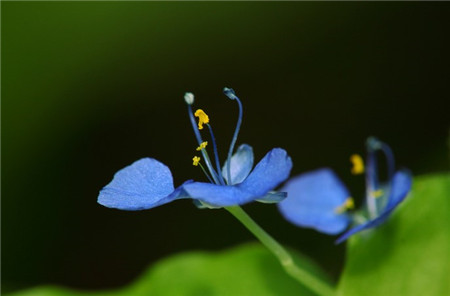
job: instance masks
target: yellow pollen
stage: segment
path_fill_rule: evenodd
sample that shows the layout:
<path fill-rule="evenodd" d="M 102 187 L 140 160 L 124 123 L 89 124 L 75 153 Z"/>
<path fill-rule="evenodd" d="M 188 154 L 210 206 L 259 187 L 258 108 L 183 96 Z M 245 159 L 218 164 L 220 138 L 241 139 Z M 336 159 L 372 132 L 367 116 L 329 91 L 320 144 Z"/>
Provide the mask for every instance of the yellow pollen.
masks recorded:
<path fill-rule="evenodd" d="M 346 209 L 354 209 L 354 201 L 352 197 L 348 197 L 345 202 L 344 205 Z"/>
<path fill-rule="evenodd" d="M 335 209 L 335 213 L 337 214 L 341 214 L 347 211 L 348 210 L 354 209 L 354 201 L 352 197 L 348 197 L 343 204 Z"/>
<path fill-rule="evenodd" d="M 364 162 L 361 156 L 357 154 L 353 154 L 352 156 L 351 154 L 350 160 L 353 165 L 353 166 L 351 169 L 351 173 L 354 175 L 358 175 L 364 173 L 365 168 L 364 167 Z"/>
<path fill-rule="evenodd" d="M 201 158 L 197 156 L 194 156 L 192 160 L 193 160 L 193 164 L 194 166 L 198 166 L 199 162 L 200 162 Z"/>
<path fill-rule="evenodd" d="M 201 143 L 199 147 L 196 148 L 197 151 L 199 151 L 206 148 L 206 147 L 208 143 L 209 142 L 205 141 Z"/>
<path fill-rule="evenodd" d="M 371 197 L 376 198 L 377 198 L 383 195 L 384 193 L 382 189 L 379 189 L 371 192 Z"/>
<path fill-rule="evenodd" d="M 199 118 L 198 126 L 199 130 L 202 130 L 203 128 L 203 124 L 208 124 L 209 122 L 209 118 L 207 114 L 201 109 L 199 109 L 193 114 L 196 115 L 194 116 Z"/>

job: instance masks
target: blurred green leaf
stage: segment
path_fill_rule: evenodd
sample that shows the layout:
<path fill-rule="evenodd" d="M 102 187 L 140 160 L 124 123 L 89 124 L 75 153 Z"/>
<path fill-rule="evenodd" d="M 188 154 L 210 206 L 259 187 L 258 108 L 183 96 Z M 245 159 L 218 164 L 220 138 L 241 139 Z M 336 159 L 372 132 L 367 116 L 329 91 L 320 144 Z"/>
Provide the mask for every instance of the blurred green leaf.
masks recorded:
<path fill-rule="evenodd" d="M 115 295 L 168 295 L 172 296 L 183 295 L 206 295 L 221 296 L 238 295 L 242 296 L 249 295 L 267 296 L 274 295 L 315 295 L 292 279 L 286 274 L 275 257 L 260 244 L 248 244 L 218 253 L 202 252 L 195 252 L 183 253 L 163 260 L 152 267 L 134 283 L 118 291 L 88 292 L 78 292 L 67 289 L 55 287 L 41 287 L 14 293 L 9 296 L 48 296 Z M 295 259 L 302 267 L 323 279 L 328 280 L 321 270 L 312 261 L 296 252 Z"/>
<path fill-rule="evenodd" d="M 355 236 L 350 239 L 347 252 L 348 256 L 346 266 L 338 287 L 339 295 L 409 295 L 450 295 L 450 174 L 419 177 L 415 179 L 412 193 L 390 219 L 388 223 L 371 232 Z"/>

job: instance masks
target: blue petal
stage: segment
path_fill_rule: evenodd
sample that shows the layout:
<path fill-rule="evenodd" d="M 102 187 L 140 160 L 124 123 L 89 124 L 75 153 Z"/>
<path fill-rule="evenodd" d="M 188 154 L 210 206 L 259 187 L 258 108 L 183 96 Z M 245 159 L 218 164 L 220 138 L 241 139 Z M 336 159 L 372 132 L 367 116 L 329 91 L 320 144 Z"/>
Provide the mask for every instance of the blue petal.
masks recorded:
<path fill-rule="evenodd" d="M 280 148 L 274 148 L 265 155 L 246 179 L 242 183 L 238 185 L 241 189 L 251 193 L 255 197 L 262 197 L 278 186 L 288 178 L 293 165 L 291 159 L 285 150 Z"/>
<path fill-rule="evenodd" d="M 412 184 L 412 178 L 410 172 L 406 170 L 402 170 L 396 172 L 393 177 L 391 185 L 391 191 L 389 197 L 388 202 L 385 208 L 378 217 L 372 220 L 366 222 L 351 229 L 338 238 L 336 245 L 344 241 L 354 234 L 360 231 L 371 228 L 375 227 L 383 223 L 391 214 L 396 207 L 405 199 L 409 192 L 411 188 Z"/>
<path fill-rule="evenodd" d="M 184 186 L 184 188 L 189 195 L 190 196 L 195 199 L 198 199 L 211 205 L 217 207 L 222 207 L 227 206 L 238 205 L 246 203 L 251 201 L 255 199 L 250 192 L 247 192 L 238 187 L 239 185 L 230 186 L 222 185 L 218 185 L 210 183 L 197 182 L 193 182 Z"/>
<path fill-rule="evenodd" d="M 412 177 L 410 171 L 406 170 L 400 170 L 395 173 L 391 186 L 391 190 L 388 201 L 387 205 L 383 213 L 385 212 L 392 211 L 399 203 L 403 201 L 411 189 L 412 183 Z"/>
<path fill-rule="evenodd" d="M 214 206 L 228 206 L 244 204 L 264 196 L 276 187 L 287 178 L 292 167 L 292 161 L 284 149 L 276 148 L 270 151 L 256 166 L 248 178 L 238 185 L 226 186 L 207 183 L 196 182 L 184 185 L 184 189 L 193 199 L 198 199 Z"/>
<path fill-rule="evenodd" d="M 254 159 L 252 146 L 245 144 L 239 146 L 235 154 L 231 158 L 230 166 L 231 182 L 227 181 L 228 175 L 227 169 L 228 159 L 225 163 L 222 169 L 222 176 L 226 179 L 227 183 L 232 185 L 240 183 L 248 176 L 253 166 Z"/>
<path fill-rule="evenodd" d="M 282 201 L 283 200 L 287 197 L 287 192 L 269 192 L 264 196 L 255 200 L 256 201 L 263 203 L 277 203 Z"/>
<path fill-rule="evenodd" d="M 151 158 L 143 158 L 124 168 L 116 173 L 112 181 L 101 190 L 98 199 L 98 203 L 111 208 L 115 208 L 123 210 L 142 210 L 152 208 L 172 201 L 175 199 L 187 197 L 181 186 L 174 191 L 172 175 L 168 167 L 156 160 Z"/>
<path fill-rule="evenodd" d="M 344 204 L 346 200 L 350 195 L 346 187 L 335 174 L 331 169 L 325 168 L 309 172 L 293 178 L 289 180 L 281 190 L 288 192 L 288 197 L 278 204 L 279 210 L 287 220 L 296 225 L 302 227 L 313 228 L 321 232 L 329 234 L 338 234 L 346 229 L 350 221 L 348 216 L 344 214 L 337 214 L 336 209 Z"/>

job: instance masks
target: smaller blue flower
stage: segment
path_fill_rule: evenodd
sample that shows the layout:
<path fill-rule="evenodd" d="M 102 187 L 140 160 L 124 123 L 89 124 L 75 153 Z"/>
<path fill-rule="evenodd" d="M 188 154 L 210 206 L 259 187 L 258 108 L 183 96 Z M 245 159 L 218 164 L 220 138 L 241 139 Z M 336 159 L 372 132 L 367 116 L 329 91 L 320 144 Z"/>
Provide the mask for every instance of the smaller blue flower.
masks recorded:
<path fill-rule="evenodd" d="M 289 180 L 281 190 L 288 193 L 288 197 L 278 204 L 279 210 L 286 219 L 297 226 L 315 229 L 320 232 L 332 235 L 342 233 L 352 223 L 356 225 L 339 237 L 336 243 L 341 243 L 357 232 L 378 226 L 386 220 L 397 206 L 404 200 L 411 188 L 412 180 L 409 170 L 404 170 L 395 171 L 393 154 L 389 146 L 375 138 L 371 137 L 367 141 L 367 147 L 368 151 L 366 172 L 366 209 L 359 213 L 348 213 L 354 206 L 353 200 L 347 188 L 331 169 L 325 168 L 303 174 Z M 386 183 L 380 182 L 377 167 L 377 151 L 383 152 L 387 161 L 388 174 Z M 353 163 L 352 174 L 364 174 L 364 163 L 361 157 L 354 154 L 350 159 Z"/>
<path fill-rule="evenodd" d="M 117 172 L 112 181 L 101 190 L 97 202 L 107 207 L 125 210 L 146 210 L 179 199 L 188 198 L 193 199 L 197 206 L 203 208 L 213 208 L 244 204 L 253 201 L 258 201 L 268 203 L 278 202 L 286 197 L 286 192 L 271 192 L 275 188 L 288 178 L 292 167 L 292 160 L 282 148 L 275 148 L 268 152 L 252 171 L 254 158 L 252 147 L 246 144 L 239 146 L 236 152 L 232 155 L 242 120 L 242 106 L 241 102 L 232 89 L 225 88 L 224 92 L 227 97 L 237 102 L 239 107 L 239 115 L 237 124 L 224 166 L 221 168 L 214 135 L 207 114 L 199 108 L 194 114 L 191 106 L 194 102 L 194 97 L 190 92 L 185 95 L 189 116 L 198 144 L 197 151 L 202 155 L 206 169 L 202 164 L 201 157 L 197 156 L 193 157 L 193 165 L 200 167 L 210 182 L 195 182 L 190 179 L 177 188 L 174 187 L 172 175 L 168 167 L 157 160 L 152 158 L 143 158 Z M 208 128 L 214 152 L 214 164 L 207 151 L 208 142 L 203 140 L 200 132 L 205 126 Z M 197 124 L 195 117 L 199 119 Z"/>

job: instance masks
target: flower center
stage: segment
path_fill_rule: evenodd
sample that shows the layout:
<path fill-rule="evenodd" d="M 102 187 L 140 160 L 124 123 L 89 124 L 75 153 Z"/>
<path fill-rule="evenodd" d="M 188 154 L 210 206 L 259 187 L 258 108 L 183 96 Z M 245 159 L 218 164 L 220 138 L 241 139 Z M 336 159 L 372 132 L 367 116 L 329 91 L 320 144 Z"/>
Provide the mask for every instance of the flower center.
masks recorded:
<path fill-rule="evenodd" d="M 197 109 L 194 114 L 191 107 L 194 103 L 194 95 L 191 93 L 185 93 L 184 99 L 188 106 L 188 111 L 190 120 L 199 146 L 195 149 L 201 152 L 209 173 L 208 175 L 199 162 L 194 161 L 194 165 L 200 165 L 207 176 L 213 183 L 225 185 L 225 179 L 223 178 L 214 135 L 210 122 L 209 117 L 202 109 Z M 224 93 L 229 99 L 234 100 L 238 103 L 239 111 L 238 119 L 233 137 L 228 151 L 226 172 L 227 174 L 227 182 L 231 182 L 231 167 L 230 169 L 231 158 L 238 135 L 242 121 L 242 116 L 243 110 L 241 101 L 235 94 L 233 90 L 229 88 L 224 88 Z M 216 169 L 213 165 L 206 149 L 208 142 L 203 140 L 200 132 L 206 124 L 209 130 L 211 141 L 213 146 L 215 163 Z M 198 123 L 196 123 L 195 117 L 198 117 Z"/>

